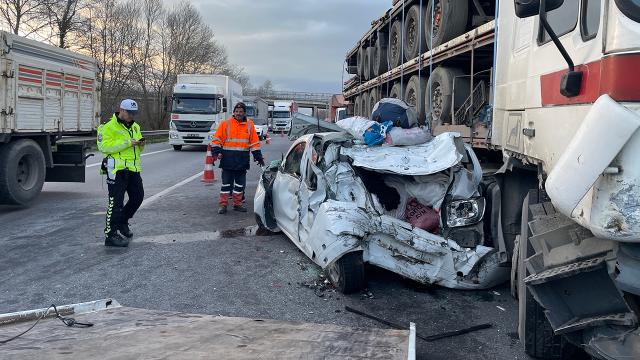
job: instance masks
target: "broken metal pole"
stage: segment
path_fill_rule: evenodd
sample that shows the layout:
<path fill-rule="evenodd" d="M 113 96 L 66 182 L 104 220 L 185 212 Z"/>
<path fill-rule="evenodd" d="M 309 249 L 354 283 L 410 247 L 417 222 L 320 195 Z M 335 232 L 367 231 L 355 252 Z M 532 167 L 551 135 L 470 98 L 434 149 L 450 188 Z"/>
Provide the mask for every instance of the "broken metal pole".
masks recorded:
<path fill-rule="evenodd" d="M 416 334 L 416 337 L 428 342 L 445 338 L 457 336 L 484 329 L 491 328 L 493 325 L 489 323 L 485 323 L 483 324 L 477 325 L 466 328 L 451 331 L 427 336 Z M 352 308 L 348 306 L 345 306 L 345 310 L 349 312 L 354 313 L 369 319 L 374 320 L 381 323 L 396 329 L 403 330 L 407 330 L 407 327 L 372 315 L 368 314 L 356 309 Z"/>

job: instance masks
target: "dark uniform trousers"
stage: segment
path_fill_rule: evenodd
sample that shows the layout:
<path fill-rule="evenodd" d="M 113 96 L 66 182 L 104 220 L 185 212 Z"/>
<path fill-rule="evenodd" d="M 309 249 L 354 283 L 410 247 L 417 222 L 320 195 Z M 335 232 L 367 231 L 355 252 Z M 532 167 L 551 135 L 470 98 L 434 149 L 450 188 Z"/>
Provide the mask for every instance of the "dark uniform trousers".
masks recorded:
<path fill-rule="evenodd" d="M 108 206 L 106 218 L 105 234 L 109 235 L 118 230 L 119 225 L 127 223 L 134 215 L 142 203 L 144 198 L 144 192 L 142 179 L 140 173 L 131 171 L 126 169 L 117 171 L 115 179 L 111 179 L 107 178 L 108 191 L 109 195 Z M 128 202 L 123 207 L 125 191 L 128 196 Z"/>

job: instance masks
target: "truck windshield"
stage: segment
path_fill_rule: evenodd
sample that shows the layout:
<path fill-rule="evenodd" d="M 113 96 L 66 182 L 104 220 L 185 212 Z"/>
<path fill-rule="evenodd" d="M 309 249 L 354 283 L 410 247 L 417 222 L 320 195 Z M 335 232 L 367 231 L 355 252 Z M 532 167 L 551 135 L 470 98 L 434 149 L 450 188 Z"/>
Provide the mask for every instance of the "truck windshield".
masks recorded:
<path fill-rule="evenodd" d="M 274 111 L 273 114 L 273 118 L 288 118 L 290 117 L 290 113 L 287 111 Z"/>
<path fill-rule="evenodd" d="M 255 116 L 255 110 L 253 106 L 246 106 L 246 115 L 249 116 Z"/>
<path fill-rule="evenodd" d="M 217 99 L 215 98 L 176 97 L 174 97 L 172 111 L 174 113 L 178 113 L 187 114 L 191 113 L 202 114 L 216 114 L 220 112 Z"/>
<path fill-rule="evenodd" d="M 616 0 L 617 5 L 624 14 L 631 19 L 637 22 L 640 22 L 640 0 Z"/>

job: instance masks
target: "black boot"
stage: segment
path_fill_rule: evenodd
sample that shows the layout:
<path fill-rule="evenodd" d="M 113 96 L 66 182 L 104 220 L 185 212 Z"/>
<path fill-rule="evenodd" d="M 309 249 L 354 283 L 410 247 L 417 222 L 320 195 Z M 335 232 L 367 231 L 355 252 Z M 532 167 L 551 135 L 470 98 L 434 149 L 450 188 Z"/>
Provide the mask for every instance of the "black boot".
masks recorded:
<path fill-rule="evenodd" d="M 241 205 L 234 205 L 233 207 L 234 211 L 241 212 L 247 212 L 247 208 L 245 206 Z"/>
<path fill-rule="evenodd" d="M 218 212 L 218 214 L 226 214 L 227 212 L 227 207 L 226 205 L 222 206 L 224 205 L 219 205 Z"/>
<path fill-rule="evenodd" d="M 134 235 L 133 234 L 130 229 L 128 223 L 124 223 L 119 226 L 118 230 L 122 236 L 127 237 L 125 238 L 130 238 Z"/>
<path fill-rule="evenodd" d="M 105 246 L 116 247 L 127 247 L 129 243 L 129 241 L 117 233 L 115 232 L 110 233 L 105 239 Z"/>

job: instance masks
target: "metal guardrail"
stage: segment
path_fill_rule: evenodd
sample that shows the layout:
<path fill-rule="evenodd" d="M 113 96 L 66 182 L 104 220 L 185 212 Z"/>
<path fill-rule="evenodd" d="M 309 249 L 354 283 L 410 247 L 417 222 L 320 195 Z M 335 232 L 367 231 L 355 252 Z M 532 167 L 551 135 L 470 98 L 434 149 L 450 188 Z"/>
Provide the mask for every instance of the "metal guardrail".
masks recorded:
<path fill-rule="evenodd" d="M 92 141 L 96 141 L 96 136 L 67 136 L 56 140 L 56 143 L 75 143 Z M 146 137 L 161 136 L 165 135 L 168 136 L 169 130 L 155 130 L 151 131 L 141 131 L 142 135 Z"/>
<path fill-rule="evenodd" d="M 294 100 L 298 102 L 316 102 L 327 103 L 334 94 L 324 93 L 299 92 L 287 91 L 273 91 L 266 93 L 262 93 L 257 90 L 247 90 L 244 95 L 251 96 L 257 96 L 268 99 L 275 100 Z"/>

